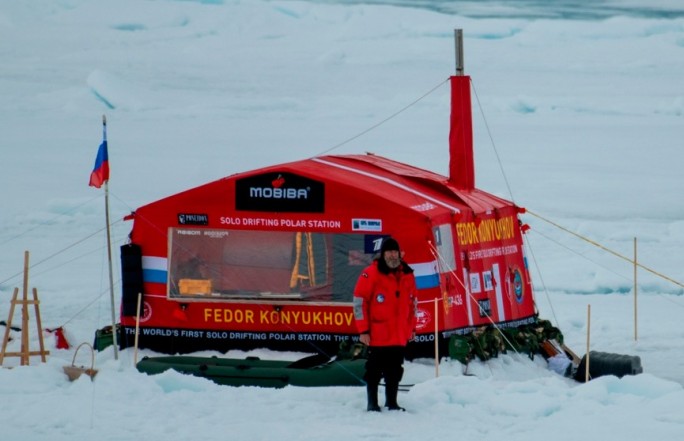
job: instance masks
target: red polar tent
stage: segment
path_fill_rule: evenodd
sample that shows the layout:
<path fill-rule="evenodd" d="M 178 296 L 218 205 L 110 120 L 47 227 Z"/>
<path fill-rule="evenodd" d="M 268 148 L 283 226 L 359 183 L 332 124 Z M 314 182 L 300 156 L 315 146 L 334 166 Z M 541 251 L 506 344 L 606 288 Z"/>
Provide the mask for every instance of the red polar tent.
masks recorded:
<path fill-rule="evenodd" d="M 535 301 L 523 249 L 522 226 L 517 216 L 523 210 L 511 202 L 475 188 L 469 76 L 451 76 L 452 100 L 449 177 L 374 155 L 335 155 L 321 156 L 232 175 L 145 205 L 126 218 L 134 221 L 129 244 L 122 246 L 122 347 L 134 344 L 138 293 L 142 293 L 139 346 L 167 353 L 256 348 L 335 354 L 341 342 L 357 339 L 352 310 L 352 290 L 362 269 L 376 256 L 383 238 L 391 235 L 400 242 L 408 264 L 414 269 L 419 290 L 417 341 L 410 343 L 408 357 L 434 354 L 435 337 L 444 351 L 451 335 L 466 333 L 485 325 L 516 326 L 536 321 Z"/>

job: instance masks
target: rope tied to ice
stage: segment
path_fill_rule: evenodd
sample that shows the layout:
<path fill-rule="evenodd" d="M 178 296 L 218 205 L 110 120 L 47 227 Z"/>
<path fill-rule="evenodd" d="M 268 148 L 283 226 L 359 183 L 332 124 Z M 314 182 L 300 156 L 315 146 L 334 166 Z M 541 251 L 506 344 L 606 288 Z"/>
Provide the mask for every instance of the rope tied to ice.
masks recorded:
<path fill-rule="evenodd" d="M 526 212 L 539 219 L 586 242 L 611 254 L 653 274 L 678 286 L 684 288 L 684 284 L 642 264 L 607 247 L 589 238 L 560 225 L 538 214 L 533 212 L 528 209 Z"/>

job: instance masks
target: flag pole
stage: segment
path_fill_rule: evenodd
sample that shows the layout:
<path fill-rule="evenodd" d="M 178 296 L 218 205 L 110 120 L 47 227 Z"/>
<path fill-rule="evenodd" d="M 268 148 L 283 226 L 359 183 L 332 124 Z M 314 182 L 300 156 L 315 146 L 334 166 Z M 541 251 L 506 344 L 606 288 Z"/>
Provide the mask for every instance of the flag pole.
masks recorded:
<path fill-rule="evenodd" d="M 115 312 L 115 304 L 113 282 L 112 254 L 111 245 L 110 221 L 109 208 L 109 202 L 108 179 L 104 181 L 105 199 L 105 209 L 106 225 L 107 245 L 108 257 L 109 275 L 110 297 L 111 308 L 112 330 L 114 353 L 115 360 L 118 360 L 118 351 L 117 332 Z M 102 118 L 103 124 L 103 142 L 106 142 L 106 117 L 104 114 Z"/>

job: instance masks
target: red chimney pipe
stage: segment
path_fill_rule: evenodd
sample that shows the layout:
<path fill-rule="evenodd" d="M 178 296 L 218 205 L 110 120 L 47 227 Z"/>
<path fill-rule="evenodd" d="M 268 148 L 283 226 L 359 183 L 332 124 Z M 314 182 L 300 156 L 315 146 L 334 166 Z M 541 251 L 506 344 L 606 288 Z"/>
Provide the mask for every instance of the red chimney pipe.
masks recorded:
<path fill-rule="evenodd" d="M 451 86 L 451 109 L 449 143 L 449 152 L 450 156 L 449 167 L 449 182 L 459 189 L 472 190 L 475 186 L 472 121 L 470 86 L 470 76 L 452 76 L 450 80 Z"/>
<path fill-rule="evenodd" d="M 456 75 L 450 77 L 451 91 L 451 109 L 449 143 L 449 182 L 458 189 L 471 190 L 475 188 L 471 103 L 470 84 L 470 77 L 464 75 L 463 46 L 463 33 L 461 29 L 455 29 L 455 41 Z"/>

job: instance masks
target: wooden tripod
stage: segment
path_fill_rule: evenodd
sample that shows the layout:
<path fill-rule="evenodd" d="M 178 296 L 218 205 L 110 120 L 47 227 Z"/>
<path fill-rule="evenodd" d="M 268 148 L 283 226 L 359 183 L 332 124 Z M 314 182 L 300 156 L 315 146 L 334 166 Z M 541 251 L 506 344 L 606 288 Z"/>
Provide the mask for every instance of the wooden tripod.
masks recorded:
<path fill-rule="evenodd" d="M 6 356 L 16 356 L 20 357 L 20 365 L 30 365 L 30 356 L 40 355 L 42 362 L 46 362 L 46 356 L 50 352 L 45 350 L 42 329 L 37 288 L 32 289 L 33 299 L 29 301 L 28 294 L 28 281 L 29 253 L 25 250 L 24 268 L 23 291 L 22 299 L 18 300 L 18 288 L 14 289 L 9 315 L 6 326 L 1 350 L 0 351 L 0 366 L 2 366 Z M 21 305 L 22 315 L 21 338 L 21 350 L 18 352 L 6 352 L 14 311 L 17 305 Z M 40 351 L 29 351 L 29 305 L 34 304 L 34 311 L 36 318 L 36 324 L 38 332 Z"/>

